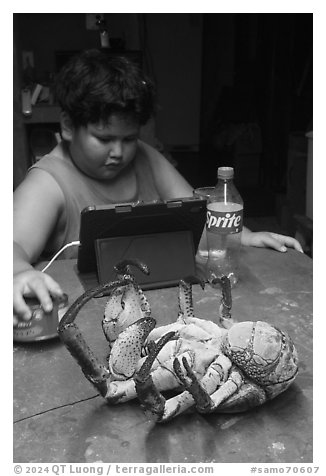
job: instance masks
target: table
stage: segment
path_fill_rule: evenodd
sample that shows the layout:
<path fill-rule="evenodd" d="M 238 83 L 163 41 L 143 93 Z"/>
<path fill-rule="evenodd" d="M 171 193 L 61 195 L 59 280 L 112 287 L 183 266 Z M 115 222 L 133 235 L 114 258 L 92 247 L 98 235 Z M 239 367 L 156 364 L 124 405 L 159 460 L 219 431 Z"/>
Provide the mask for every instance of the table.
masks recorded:
<path fill-rule="evenodd" d="M 269 249 L 244 248 L 242 254 L 242 274 L 240 282 L 233 291 L 233 316 L 240 320 L 264 320 L 283 329 L 291 335 L 296 345 L 300 360 L 299 374 L 295 382 L 286 392 L 260 407 L 245 413 L 201 415 L 193 412 L 185 414 L 166 424 L 154 424 L 150 417 L 142 411 L 137 400 L 110 407 L 85 378 L 77 365 L 59 339 L 39 343 L 14 345 L 14 462 L 73 463 L 251 463 L 308 463 L 313 461 L 312 445 L 313 417 L 312 259 L 293 250 L 283 254 Z M 106 343 L 101 330 L 101 322 L 105 298 L 91 300 L 79 313 L 77 322 L 92 349 L 100 356 L 105 356 Z M 177 315 L 177 287 L 146 291 L 153 313 L 159 324 L 173 322 Z M 72 301 L 84 291 L 73 260 L 55 262 L 48 271 L 63 287 Z M 220 296 L 219 292 L 207 286 L 204 291 L 198 286 L 194 286 L 194 307 L 198 316 L 213 319 L 217 312 Z"/>

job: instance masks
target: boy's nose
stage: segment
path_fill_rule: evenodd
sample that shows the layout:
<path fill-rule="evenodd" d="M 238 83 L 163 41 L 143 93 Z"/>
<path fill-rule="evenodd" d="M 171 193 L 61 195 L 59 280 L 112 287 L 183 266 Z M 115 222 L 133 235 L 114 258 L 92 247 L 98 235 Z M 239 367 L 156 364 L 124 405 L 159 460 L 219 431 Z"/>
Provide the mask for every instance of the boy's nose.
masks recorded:
<path fill-rule="evenodd" d="M 120 141 L 113 141 L 110 148 L 110 157 L 115 158 L 115 157 L 119 158 L 122 157 L 122 142 Z"/>

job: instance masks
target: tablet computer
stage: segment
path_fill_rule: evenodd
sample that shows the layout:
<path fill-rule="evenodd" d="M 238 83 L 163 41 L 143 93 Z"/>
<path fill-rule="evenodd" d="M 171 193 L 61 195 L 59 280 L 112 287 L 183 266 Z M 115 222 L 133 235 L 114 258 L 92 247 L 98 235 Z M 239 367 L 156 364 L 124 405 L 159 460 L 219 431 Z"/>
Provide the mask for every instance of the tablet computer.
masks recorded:
<path fill-rule="evenodd" d="M 171 286 L 178 284 L 179 280 L 188 275 L 195 275 L 195 255 L 204 226 L 206 218 L 206 200 L 193 197 L 159 202 L 122 203 L 122 204 L 86 207 L 81 213 L 80 233 L 77 266 L 80 273 L 86 273 L 97 272 L 98 282 L 103 283 L 117 278 L 113 267 L 122 260 L 135 258 L 145 262 L 149 267 L 151 272 L 148 276 L 135 269 L 135 276 L 138 282 L 144 289 Z"/>

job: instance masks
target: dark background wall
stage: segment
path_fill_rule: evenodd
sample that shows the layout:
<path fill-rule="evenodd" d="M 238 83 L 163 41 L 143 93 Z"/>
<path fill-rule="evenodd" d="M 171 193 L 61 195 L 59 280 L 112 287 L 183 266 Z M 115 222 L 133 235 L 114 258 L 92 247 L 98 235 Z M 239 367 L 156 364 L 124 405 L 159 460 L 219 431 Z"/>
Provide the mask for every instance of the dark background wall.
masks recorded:
<path fill-rule="evenodd" d="M 232 165 L 236 168 L 237 183 L 253 213 L 271 213 L 287 199 L 289 168 L 293 161 L 293 153 L 299 157 L 305 154 L 306 144 L 305 132 L 312 129 L 312 45 L 313 19 L 312 14 L 185 14 L 109 14 L 104 14 L 110 37 L 121 39 L 127 50 L 141 50 L 144 69 L 156 80 L 160 107 L 155 122 L 156 135 L 166 150 L 177 163 L 178 168 L 194 186 L 211 185 L 216 182 L 216 170 L 219 165 Z M 32 51 L 34 56 L 34 79 L 42 84 L 50 81 L 58 67 L 58 51 L 73 51 L 100 46 L 99 31 L 86 29 L 86 14 L 51 14 L 14 14 L 14 139 L 14 169 L 18 183 L 27 168 L 21 151 L 26 145 L 20 107 L 20 90 L 22 86 L 22 51 Z M 301 188 L 305 188 L 305 165 L 302 160 L 297 160 L 300 171 Z M 298 194 L 303 196 L 306 190 L 299 190 Z"/>

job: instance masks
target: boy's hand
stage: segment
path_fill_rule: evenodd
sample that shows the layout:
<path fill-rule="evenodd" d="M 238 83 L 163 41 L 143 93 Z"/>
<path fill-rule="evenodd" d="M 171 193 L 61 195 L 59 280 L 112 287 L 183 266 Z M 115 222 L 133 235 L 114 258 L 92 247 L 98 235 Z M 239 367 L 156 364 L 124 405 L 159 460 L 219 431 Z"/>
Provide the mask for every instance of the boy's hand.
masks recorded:
<path fill-rule="evenodd" d="M 51 296 L 62 296 L 63 292 L 57 282 L 47 274 L 40 271 L 32 270 L 28 270 L 14 275 L 13 290 L 13 324 L 16 325 L 19 320 L 27 320 L 31 319 L 32 315 L 31 311 L 24 300 L 24 296 L 36 296 L 40 302 L 40 304 L 46 312 L 51 312 L 53 305 Z"/>
<path fill-rule="evenodd" d="M 274 233 L 270 232 L 249 232 L 249 229 L 242 237 L 242 244 L 247 246 L 266 247 L 272 248 L 278 251 L 282 252 L 286 252 L 288 247 L 293 248 L 303 254 L 303 250 L 300 244 L 296 239 L 292 237 Z"/>

